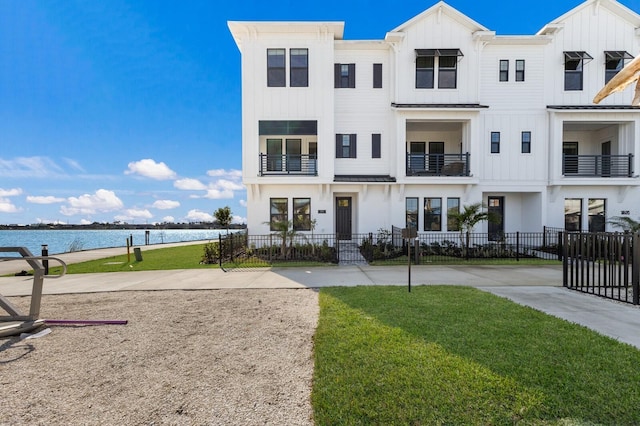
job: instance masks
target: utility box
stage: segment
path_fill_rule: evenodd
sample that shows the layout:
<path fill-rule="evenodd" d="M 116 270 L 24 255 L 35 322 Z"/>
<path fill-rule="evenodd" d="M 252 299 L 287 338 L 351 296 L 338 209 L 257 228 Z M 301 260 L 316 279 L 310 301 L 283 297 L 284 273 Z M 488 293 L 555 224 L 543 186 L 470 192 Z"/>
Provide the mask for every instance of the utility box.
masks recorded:
<path fill-rule="evenodd" d="M 140 247 L 139 249 L 138 247 L 134 248 L 134 253 L 136 261 L 140 262 L 140 261 L 144 260 L 143 259 Z"/>

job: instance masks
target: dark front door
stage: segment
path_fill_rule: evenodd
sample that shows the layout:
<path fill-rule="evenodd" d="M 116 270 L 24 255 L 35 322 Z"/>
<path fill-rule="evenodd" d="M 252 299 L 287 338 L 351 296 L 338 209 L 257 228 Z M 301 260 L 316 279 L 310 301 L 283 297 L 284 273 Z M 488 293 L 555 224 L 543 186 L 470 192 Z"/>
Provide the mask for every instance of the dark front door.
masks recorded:
<path fill-rule="evenodd" d="M 287 171 L 301 171 L 301 139 L 286 139 L 286 151 L 287 167 Z"/>
<path fill-rule="evenodd" d="M 426 142 L 410 142 L 410 160 L 409 166 L 411 174 L 415 174 L 424 173 L 425 169 Z"/>
<path fill-rule="evenodd" d="M 502 240 L 504 233 L 504 196 L 496 197 L 490 196 L 488 199 L 488 211 L 491 216 L 495 217 L 495 221 L 489 221 L 488 226 L 488 237 L 489 241 L 498 241 Z"/>
<path fill-rule="evenodd" d="M 563 175 L 574 175 L 578 173 L 578 142 L 563 142 L 563 152 L 564 164 Z"/>
<path fill-rule="evenodd" d="M 337 238 L 341 240 L 351 240 L 352 228 L 352 197 L 336 197 L 336 228 Z"/>
<path fill-rule="evenodd" d="M 444 142 L 429 142 L 429 171 L 434 174 L 439 175 L 441 174 L 444 163 Z"/>
<path fill-rule="evenodd" d="M 282 139 L 267 139 L 267 171 L 282 171 Z"/>
<path fill-rule="evenodd" d="M 611 141 L 603 142 L 601 146 L 602 162 L 602 176 L 607 177 L 611 176 Z"/>

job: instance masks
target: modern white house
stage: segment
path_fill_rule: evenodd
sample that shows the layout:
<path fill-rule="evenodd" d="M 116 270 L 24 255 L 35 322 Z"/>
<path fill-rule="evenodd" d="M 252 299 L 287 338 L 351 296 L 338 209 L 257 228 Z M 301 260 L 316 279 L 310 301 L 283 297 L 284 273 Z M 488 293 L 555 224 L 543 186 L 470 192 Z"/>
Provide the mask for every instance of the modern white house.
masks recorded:
<path fill-rule="evenodd" d="M 271 221 L 291 220 L 297 232 L 309 231 L 311 220 L 316 220 L 315 233 L 335 233 L 348 239 L 351 234 L 375 232 L 382 228 L 415 226 L 420 233 L 456 230 L 447 213 L 479 201 L 503 218 L 499 224 L 480 223 L 475 231 L 498 235 L 503 232 L 537 232 L 546 226 L 576 230 L 610 230 L 606 220 L 613 216 L 640 217 L 640 109 L 631 106 L 633 87 L 593 105 L 592 99 L 605 83 L 640 51 L 640 15 L 613 0 L 588 0 L 543 27 L 535 35 L 501 36 L 441 1 L 384 35 L 381 40 L 343 40 L 344 22 L 228 22 L 229 28 L 241 52 L 242 96 L 242 147 L 243 181 L 247 189 L 248 231 L 252 234 L 269 234 Z"/>

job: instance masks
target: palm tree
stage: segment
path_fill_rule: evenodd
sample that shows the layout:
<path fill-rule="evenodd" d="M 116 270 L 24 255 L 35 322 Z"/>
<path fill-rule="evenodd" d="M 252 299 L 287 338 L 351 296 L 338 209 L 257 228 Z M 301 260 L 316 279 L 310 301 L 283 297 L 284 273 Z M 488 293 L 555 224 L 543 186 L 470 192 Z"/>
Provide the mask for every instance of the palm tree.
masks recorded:
<path fill-rule="evenodd" d="M 629 232 L 633 233 L 640 232 L 640 221 L 638 221 L 626 216 L 616 216 L 611 218 L 608 222 L 615 227 L 621 228 L 625 232 Z"/>
<path fill-rule="evenodd" d="M 270 229 L 274 231 L 274 234 L 281 238 L 281 256 L 286 259 L 289 253 L 289 250 L 287 250 L 287 240 L 290 239 L 290 246 L 294 245 L 293 244 L 293 240 L 297 232 L 293 229 L 291 220 L 282 221 L 278 221 L 266 222 L 263 223 L 270 225 Z"/>
<path fill-rule="evenodd" d="M 462 211 L 458 212 L 451 212 L 450 217 L 457 223 L 460 234 L 460 242 L 463 249 L 463 258 L 470 247 L 468 247 L 469 241 L 467 240 L 465 244 L 464 236 L 472 231 L 476 224 L 485 220 L 492 223 L 499 223 L 500 218 L 492 212 L 487 211 L 483 211 L 484 207 L 483 203 L 475 203 L 470 205 L 464 206 Z"/>

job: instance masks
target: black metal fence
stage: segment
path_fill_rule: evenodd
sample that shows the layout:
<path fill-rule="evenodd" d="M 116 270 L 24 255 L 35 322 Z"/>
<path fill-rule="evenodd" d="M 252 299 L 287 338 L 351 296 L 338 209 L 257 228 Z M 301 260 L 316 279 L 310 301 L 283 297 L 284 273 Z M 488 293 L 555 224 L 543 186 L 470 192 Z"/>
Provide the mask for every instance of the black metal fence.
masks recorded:
<path fill-rule="evenodd" d="M 563 237 L 563 250 L 564 254 L 563 269 L 563 283 L 567 288 L 611 299 L 636 305 L 640 304 L 640 233 L 635 234 L 627 233 L 577 233 L 565 233 Z"/>
<path fill-rule="evenodd" d="M 441 264 L 478 261 L 485 262 L 489 259 L 511 259 L 516 261 L 535 258 L 561 261 L 562 252 L 562 233 L 548 227 L 542 232 L 519 232 L 502 234 L 498 241 L 492 241 L 488 233 L 433 232 L 417 234 L 417 238 L 409 240 L 403 239 L 399 228 L 393 226 L 391 230 L 380 229 L 377 233 L 352 234 L 350 239 L 339 239 L 336 234 L 276 233 L 265 235 L 249 235 L 245 233 L 235 233 L 219 237 L 219 241 L 207 245 L 202 259 L 203 263 L 217 263 L 224 268 L 255 267 L 294 263 L 303 264 L 367 264 L 380 265 L 408 263 L 409 243 L 411 244 L 411 261 L 415 264 Z"/>

